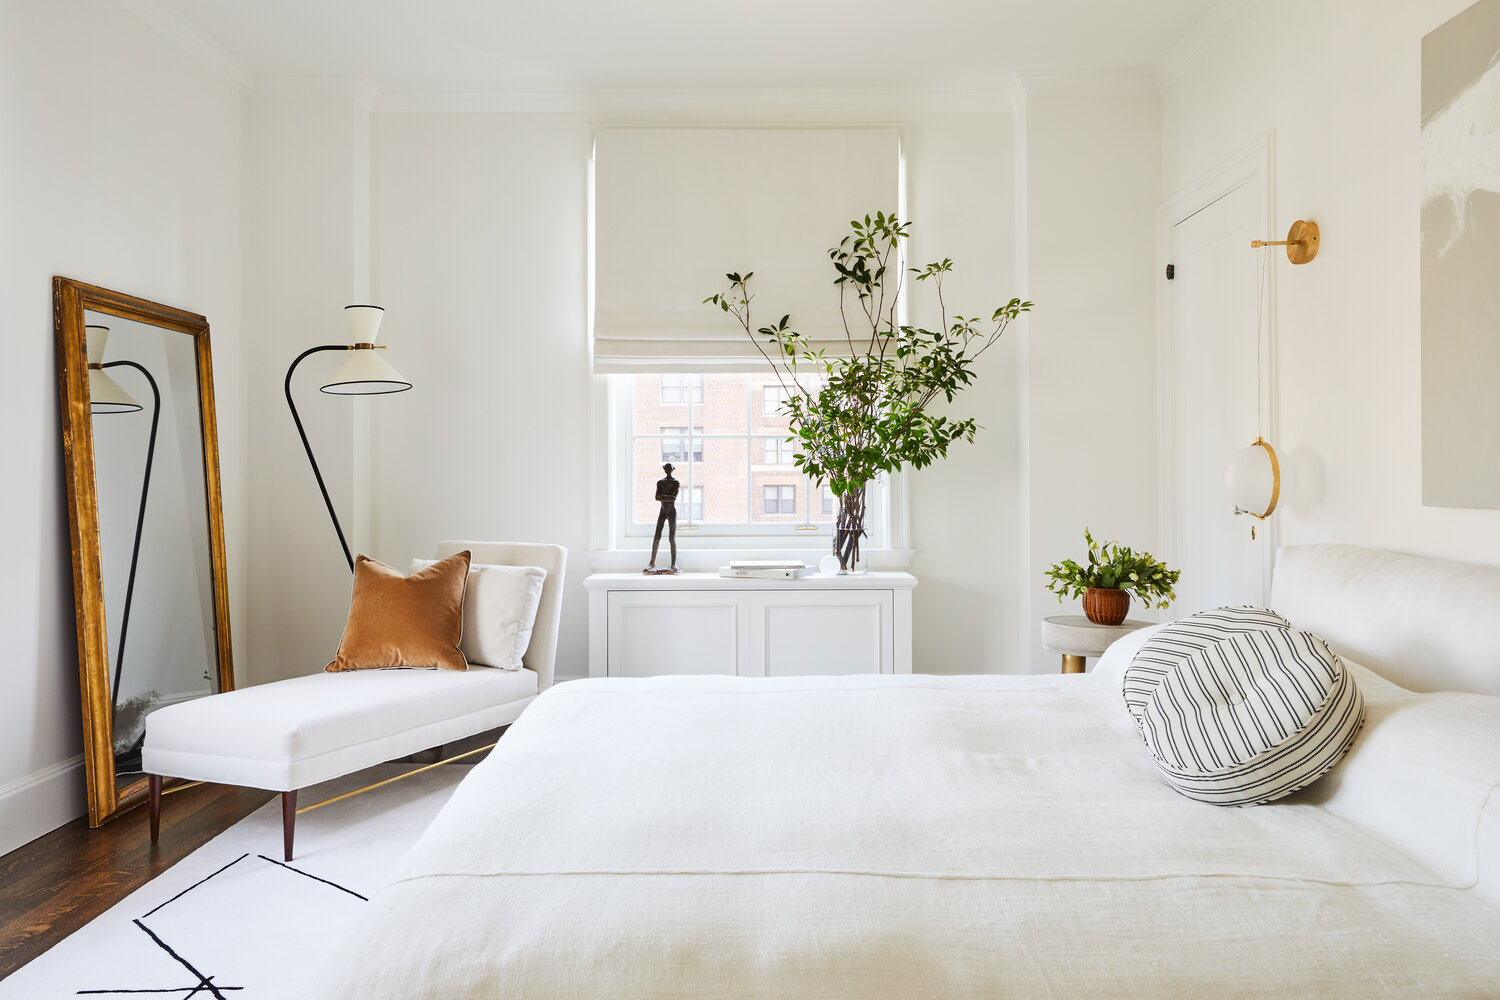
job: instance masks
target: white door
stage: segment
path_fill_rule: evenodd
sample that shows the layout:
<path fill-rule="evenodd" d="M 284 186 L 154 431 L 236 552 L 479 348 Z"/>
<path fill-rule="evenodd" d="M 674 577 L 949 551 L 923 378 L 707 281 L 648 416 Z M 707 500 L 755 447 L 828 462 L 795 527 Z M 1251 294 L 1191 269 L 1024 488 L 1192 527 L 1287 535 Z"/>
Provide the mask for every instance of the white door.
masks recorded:
<path fill-rule="evenodd" d="M 1270 386 L 1257 387 L 1257 356 L 1269 357 L 1268 335 L 1257 338 L 1260 254 L 1279 252 L 1250 249 L 1265 224 L 1265 180 L 1258 174 L 1221 197 L 1177 220 L 1170 233 L 1169 256 L 1175 276 L 1166 284 L 1169 306 L 1165 443 L 1168 487 L 1167 534 L 1172 543 L 1172 564 L 1182 572 L 1174 614 L 1181 615 L 1228 604 L 1263 604 L 1268 596 L 1271 533 L 1267 526 L 1245 515 L 1235 516 L 1224 486 L 1224 473 L 1231 456 L 1257 438 L 1257 404 L 1269 406 Z"/>

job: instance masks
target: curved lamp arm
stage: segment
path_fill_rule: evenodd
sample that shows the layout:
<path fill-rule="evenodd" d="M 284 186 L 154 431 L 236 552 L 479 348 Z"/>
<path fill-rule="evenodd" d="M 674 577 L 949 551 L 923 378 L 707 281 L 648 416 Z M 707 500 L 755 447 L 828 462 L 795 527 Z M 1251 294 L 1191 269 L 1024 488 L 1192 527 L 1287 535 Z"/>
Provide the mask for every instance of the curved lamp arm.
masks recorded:
<path fill-rule="evenodd" d="M 354 568 L 354 561 L 333 504 L 316 461 L 302 422 L 294 402 L 291 390 L 291 382 L 294 371 L 303 360 L 316 353 L 330 351 L 348 351 L 348 345 L 338 344 L 320 346 L 309 349 L 298 355 L 289 368 L 284 381 L 284 393 L 298 432 L 314 473 L 316 480 L 339 540 L 351 572 Z"/>
<path fill-rule="evenodd" d="M 140 551 L 160 414 L 160 393 L 156 380 L 145 367 L 129 359 L 100 364 L 101 369 L 122 366 L 133 368 L 143 374 L 151 389 L 153 397 L 153 407 L 140 501 L 119 636 L 116 652 L 116 662 L 112 685 L 111 705 L 117 704 L 122 674 L 123 661 Z"/>

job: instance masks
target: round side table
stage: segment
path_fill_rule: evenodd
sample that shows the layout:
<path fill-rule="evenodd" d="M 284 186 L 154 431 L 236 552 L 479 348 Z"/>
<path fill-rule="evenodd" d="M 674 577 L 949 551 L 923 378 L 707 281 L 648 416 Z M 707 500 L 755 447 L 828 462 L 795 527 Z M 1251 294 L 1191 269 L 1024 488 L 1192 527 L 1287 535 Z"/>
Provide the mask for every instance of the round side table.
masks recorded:
<path fill-rule="evenodd" d="M 1100 656 L 1109 645 L 1129 633 L 1153 624 L 1145 621 L 1127 620 L 1116 626 L 1099 625 L 1080 615 L 1045 617 L 1041 627 L 1041 642 L 1046 651 L 1061 654 L 1062 660 L 1061 673 L 1085 673 L 1087 658 Z"/>

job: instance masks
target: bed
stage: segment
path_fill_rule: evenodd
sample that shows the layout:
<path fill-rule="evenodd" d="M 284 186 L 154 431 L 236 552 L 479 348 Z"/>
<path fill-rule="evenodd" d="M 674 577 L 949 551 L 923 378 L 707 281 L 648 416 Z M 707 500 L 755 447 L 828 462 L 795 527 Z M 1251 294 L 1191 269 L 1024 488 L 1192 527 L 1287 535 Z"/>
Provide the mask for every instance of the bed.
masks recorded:
<path fill-rule="evenodd" d="M 1474 693 L 1414 693 L 1353 665 L 1367 702 L 1365 727 L 1346 760 L 1314 786 L 1271 805 L 1240 809 L 1208 806 L 1172 792 L 1147 756 L 1118 694 L 1123 652 L 1112 651 L 1089 675 L 602 679 L 564 684 L 540 696 L 459 789 L 333 955 L 311 995 L 343 998 L 830 998 L 1160 996 L 1500 996 L 1500 698 Z M 1382 592 L 1414 573 L 1467 575 L 1461 594 L 1500 588 L 1500 572 L 1420 560 L 1349 575 L 1385 555 L 1341 545 L 1282 552 L 1276 594 L 1290 619 L 1318 618 L 1331 645 L 1366 635 L 1362 655 L 1377 660 L 1402 646 L 1383 632 L 1371 640 L 1341 602 L 1361 586 Z M 1496 659 L 1500 636 L 1439 669 L 1494 682 L 1471 658 Z M 1436 612 L 1404 629 L 1445 630 Z"/>

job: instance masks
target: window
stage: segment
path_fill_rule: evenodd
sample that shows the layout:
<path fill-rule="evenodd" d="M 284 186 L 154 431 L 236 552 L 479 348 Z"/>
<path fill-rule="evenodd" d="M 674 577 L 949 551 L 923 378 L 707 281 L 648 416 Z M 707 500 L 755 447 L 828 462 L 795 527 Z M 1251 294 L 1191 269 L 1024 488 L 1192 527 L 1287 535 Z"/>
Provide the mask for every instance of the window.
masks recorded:
<path fill-rule="evenodd" d="M 763 487 L 764 514 L 769 515 L 796 514 L 796 486 L 787 484 L 768 484 Z"/>
<path fill-rule="evenodd" d="M 762 415 L 767 417 L 778 416 L 782 414 L 781 405 L 789 399 L 789 393 L 787 389 L 778 384 L 764 386 L 762 393 Z"/>
<path fill-rule="evenodd" d="M 703 400 L 703 377 L 699 375 L 666 374 L 661 376 L 660 399 L 663 405 L 691 403 L 701 404 Z"/>
<path fill-rule="evenodd" d="M 835 498 L 830 487 L 824 484 L 821 488 L 821 510 L 824 515 L 833 515 L 836 507 Z"/>
<path fill-rule="evenodd" d="M 793 463 L 801 442 L 787 439 L 791 429 L 786 414 L 765 415 L 764 406 L 767 388 L 775 401 L 782 398 L 781 386 L 773 373 L 708 373 L 679 376 L 656 374 L 608 375 L 611 481 L 615 486 L 610 546 L 632 548 L 651 538 L 660 506 L 654 498 L 663 463 L 672 463 L 679 490 L 677 508 L 680 521 L 691 523 L 700 534 L 735 539 L 717 546 L 825 548 L 833 526 L 836 502 Z M 884 487 L 876 483 L 869 494 L 873 512 L 886 502 Z M 679 390 L 667 382 L 681 377 L 681 403 L 663 402 Z M 874 530 L 885 523 L 874 513 L 867 523 Z M 815 391 L 822 386 L 804 379 L 804 384 Z M 883 538 L 868 544 L 880 548 Z"/>
<path fill-rule="evenodd" d="M 687 461 L 689 440 L 691 444 L 693 462 L 703 462 L 703 441 L 701 437 L 688 438 L 689 429 L 682 427 L 663 427 L 661 431 L 661 462 L 679 463 Z"/>
<path fill-rule="evenodd" d="M 786 438 L 764 438 L 764 465 L 792 465 L 794 461 L 795 445 L 793 440 Z"/>

